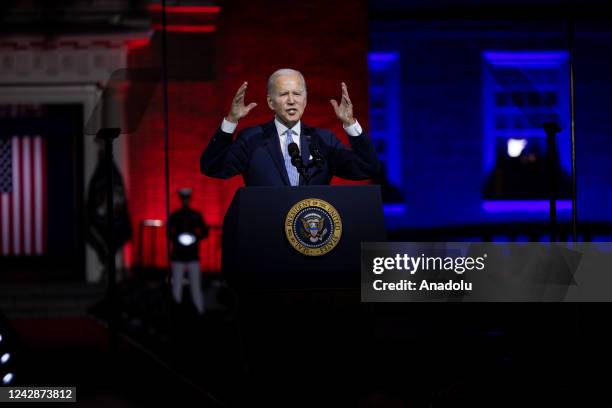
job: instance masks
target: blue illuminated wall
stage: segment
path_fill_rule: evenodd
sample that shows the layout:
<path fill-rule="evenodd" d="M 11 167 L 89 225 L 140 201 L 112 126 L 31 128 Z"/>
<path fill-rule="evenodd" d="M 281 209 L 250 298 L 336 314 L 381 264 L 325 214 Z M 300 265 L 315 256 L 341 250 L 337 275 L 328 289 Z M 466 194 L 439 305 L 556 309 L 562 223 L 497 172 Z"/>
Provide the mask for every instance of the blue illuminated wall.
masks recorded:
<path fill-rule="evenodd" d="M 379 158 L 386 166 L 389 182 L 399 186 L 402 182 L 401 160 L 400 153 L 401 146 L 399 125 L 401 112 L 400 89 L 400 69 L 399 52 L 370 52 L 368 56 L 368 68 L 370 73 L 369 94 L 370 134 L 379 154 Z"/>
<path fill-rule="evenodd" d="M 400 61 L 398 52 L 370 52 L 368 56 L 369 82 L 369 94 L 370 136 L 377 151 L 381 167 L 381 175 L 377 181 L 381 186 L 382 195 L 385 213 L 390 216 L 400 216 L 404 214 L 406 209 L 401 189 L 403 182 L 402 159 L 401 154 L 402 150 L 400 120 L 401 113 L 400 86 Z"/>
<path fill-rule="evenodd" d="M 548 220 L 547 203 L 518 204 L 507 208 L 486 207 L 483 197 L 483 185 L 486 175 L 488 149 L 483 94 L 483 55 L 492 50 L 524 53 L 563 50 L 566 44 L 565 26 L 544 29 L 539 26 L 520 26 L 509 24 L 502 30 L 490 23 L 394 21 L 370 24 L 372 54 L 398 54 L 400 72 L 395 85 L 399 91 L 399 111 L 398 118 L 401 182 L 400 188 L 405 198 L 405 212 L 386 215 L 389 228 L 451 226 Z M 576 126 L 578 181 L 578 214 L 581 221 L 612 221 L 612 35 L 608 32 L 591 33 L 578 31 L 576 39 Z M 563 167 L 567 169 L 569 161 L 568 138 L 560 141 L 560 154 Z M 560 219 L 568 219 L 571 213 L 569 203 L 561 202 L 558 206 Z M 564 117 L 564 131 L 567 136 L 568 121 Z"/>

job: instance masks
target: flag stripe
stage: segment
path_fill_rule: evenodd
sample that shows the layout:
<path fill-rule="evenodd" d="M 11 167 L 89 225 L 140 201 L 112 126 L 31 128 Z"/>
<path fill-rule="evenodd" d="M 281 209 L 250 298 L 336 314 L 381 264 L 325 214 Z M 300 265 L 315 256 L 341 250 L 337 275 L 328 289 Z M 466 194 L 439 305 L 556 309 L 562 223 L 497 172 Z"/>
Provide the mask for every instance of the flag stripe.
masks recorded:
<path fill-rule="evenodd" d="M 35 184 L 34 192 L 35 216 L 34 220 L 35 234 L 35 255 L 42 255 L 43 251 L 43 218 L 42 201 L 43 203 L 42 194 L 42 145 L 41 136 L 37 135 L 34 140 L 34 186 Z"/>
<path fill-rule="evenodd" d="M 31 153 L 30 144 L 31 138 L 28 136 L 22 138 L 22 156 L 23 174 L 22 178 L 23 182 L 23 249 L 24 255 L 30 255 L 32 251 L 31 245 L 32 241 L 32 194 Z"/>
<path fill-rule="evenodd" d="M 15 221 L 12 217 L 13 211 L 13 201 L 10 197 L 12 197 L 13 196 L 9 196 L 9 200 L 8 206 L 9 210 L 9 227 L 10 225 L 9 234 L 9 254 L 13 253 L 15 250 L 15 245 L 12 239 L 11 238 L 11 233 L 14 227 Z"/>
<path fill-rule="evenodd" d="M 9 237 L 9 225 L 10 221 L 9 212 L 9 197 L 8 193 L 1 193 L 0 203 L 0 207 L 1 211 L 0 215 L 2 222 L 1 240 L 2 242 L 2 255 L 8 255 L 10 250 L 9 245 L 10 240 Z"/>
<path fill-rule="evenodd" d="M 24 239 L 25 239 L 24 223 L 25 211 L 24 204 L 25 200 L 24 177 L 25 172 L 24 167 L 24 157 L 23 153 L 24 149 L 24 139 L 29 136 L 23 136 L 19 138 L 20 145 L 19 146 L 19 161 L 20 169 L 19 167 L 20 177 L 20 198 L 19 202 L 20 206 L 20 218 L 18 219 L 19 231 L 19 246 L 20 250 L 19 255 L 24 255 L 25 249 Z"/>
<path fill-rule="evenodd" d="M 7 243 L 5 231 L 7 227 L 7 217 L 5 213 L 5 209 L 6 205 L 5 198 L 8 195 L 0 191 L 0 255 L 6 255 L 7 251 L 5 248 L 6 243 Z"/>
<path fill-rule="evenodd" d="M 12 199 L 13 238 L 12 243 L 13 243 L 12 254 L 15 255 L 20 255 L 20 245 L 21 233 L 20 229 L 21 225 L 20 218 L 20 206 L 19 204 L 21 199 L 20 194 L 20 182 L 19 178 L 21 169 L 20 162 L 20 138 L 13 136 L 12 141 L 13 174 Z"/>
<path fill-rule="evenodd" d="M 36 136 L 32 136 L 30 140 L 30 168 L 31 178 L 30 178 L 32 187 L 30 195 L 31 197 L 31 206 L 30 217 L 31 221 L 29 231 L 31 237 L 30 244 L 30 253 L 35 256 L 36 253 L 35 245 L 36 239 L 36 229 L 35 225 L 36 217 L 36 185 L 35 181 L 36 176 L 35 171 L 36 162 L 35 149 L 35 140 Z"/>
<path fill-rule="evenodd" d="M 47 201 L 48 203 L 47 182 L 47 139 L 43 137 L 42 142 L 42 156 L 41 160 L 42 164 L 42 199 L 43 217 L 42 224 L 43 226 L 42 231 L 43 249 L 43 253 L 46 253 L 48 249 L 47 247 L 48 243 L 48 226 L 47 222 L 48 218 L 48 208 Z"/>
<path fill-rule="evenodd" d="M 32 187 L 30 197 L 31 195 L 31 204 L 30 219 L 31 219 L 29 231 L 31 237 L 30 242 L 30 252 L 33 256 L 35 253 L 35 242 L 36 238 L 35 223 L 36 216 L 35 212 L 36 202 L 36 194 L 35 187 L 36 189 L 35 176 L 36 178 L 35 169 L 35 136 L 33 136 L 30 141 L 30 168 L 31 178 L 30 178 Z"/>

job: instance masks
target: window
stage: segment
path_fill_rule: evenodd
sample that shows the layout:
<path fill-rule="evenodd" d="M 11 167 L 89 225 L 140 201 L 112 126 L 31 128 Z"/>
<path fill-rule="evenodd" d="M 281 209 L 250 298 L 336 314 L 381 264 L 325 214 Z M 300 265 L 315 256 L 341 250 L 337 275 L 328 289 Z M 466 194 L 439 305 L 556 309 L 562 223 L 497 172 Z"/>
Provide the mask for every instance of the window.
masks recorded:
<path fill-rule="evenodd" d="M 558 198 L 569 198 L 571 191 L 570 177 L 569 100 L 568 54 L 564 51 L 531 51 L 527 52 L 485 51 L 483 55 L 483 85 L 484 165 L 485 182 L 483 192 L 486 200 L 524 201 L 517 204 L 516 209 L 530 208 L 528 201 L 534 203 L 533 208 L 548 208 L 540 203 L 548 197 L 548 160 L 545 127 L 544 123 L 556 123 L 562 130 L 556 135 L 557 150 L 551 154 L 557 164 Z M 492 203 L 485 203 L 485 209 L 492 207 Z"/>

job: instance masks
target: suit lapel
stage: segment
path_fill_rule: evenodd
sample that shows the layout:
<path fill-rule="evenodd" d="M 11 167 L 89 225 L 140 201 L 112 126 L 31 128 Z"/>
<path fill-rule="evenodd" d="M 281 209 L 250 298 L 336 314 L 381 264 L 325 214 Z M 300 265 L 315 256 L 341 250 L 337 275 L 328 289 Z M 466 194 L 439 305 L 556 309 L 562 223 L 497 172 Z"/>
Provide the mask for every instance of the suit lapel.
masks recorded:
<path fill-rule="evenodd" d="M 280 146 L 279 137 L 274 121 L 270 121 L 264 125 L 264 131 L 265 143 L 268 150 L 283 180 L 285 185 L 289 186 L 290 184 L 286 169 L 284 163 L 284 161 Z"/>

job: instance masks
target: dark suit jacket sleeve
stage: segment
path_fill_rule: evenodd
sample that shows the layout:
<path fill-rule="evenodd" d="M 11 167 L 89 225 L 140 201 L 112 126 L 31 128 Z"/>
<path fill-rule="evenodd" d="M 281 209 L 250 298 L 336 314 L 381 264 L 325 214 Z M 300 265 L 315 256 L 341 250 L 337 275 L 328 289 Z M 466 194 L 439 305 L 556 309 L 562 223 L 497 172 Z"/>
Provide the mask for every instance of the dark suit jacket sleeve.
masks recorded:
<path fill-rule="evenodd" d="M 207 176 L 225 179 L 245 172 L 248 167 L 249 157 L 248 149 L 245 140 L 242 136 L 242 132 L 239 133 L 235 141 L 232 142 L 232 134 L 226 133 L 219 128 L 200 157 L 200 171 Z"/>
<path fill-rule="evenodd" d="M 330 143 L 332 148 L 330 154 L 331 166 L 333 175 L 352 180 L 361 180 L 377 176 L 380 170 L 380 167 L 376 151 L 367 134 L 364 132 L 359 136 L 348 136 L 351 147 L 350 149 L 343 145 L 334 134 L 330 132 Z"/>

